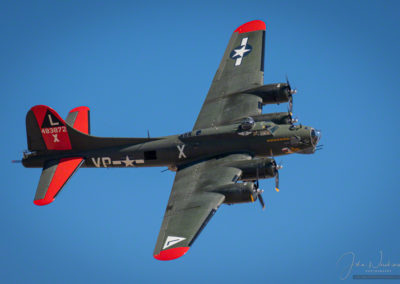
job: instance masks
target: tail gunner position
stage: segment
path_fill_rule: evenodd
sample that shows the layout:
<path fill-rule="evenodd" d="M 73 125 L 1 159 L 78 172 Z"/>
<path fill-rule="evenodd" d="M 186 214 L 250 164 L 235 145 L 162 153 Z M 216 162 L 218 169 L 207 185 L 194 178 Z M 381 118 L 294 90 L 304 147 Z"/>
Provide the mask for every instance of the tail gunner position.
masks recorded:
<path fill-rule="evenodd" d="M 321 135 L 319 131 L 309 126 L 295 125 L 296 121 L 292 117 L 293 95 L 296 91 L 291 88 L 289 82 L 263 85 L 264 63 L 265 23 L 257 20 L 242 25 L 234 31 L 193 129 L 187 133 L 156 138 L 103 138 L 90 135 L 89 108 L 79 107 L 71 110 L 65 121 L 50 107 L 42 105 L 33 106 L 27 113 L 26 120 L 28 148 L 30 152 L 25 153 L 22 162 L 25 167 L 43 168 L 34 200 L 35 205 L 45 205 L 52 202 L 68 180 L 79 167 L 109 168 L 114 167 L 158 167 L 165 166 L 176 173 L 174 182 L 154 252 L 154 258 L 161 260 L 169 260 L 177 258 L 185 254 L 210 219 L 222 203 L 230 204 L 259 201 L 265 207 L 258 179 L 275 178 L 276 190 L 279 186 L 279 167 L 272 157 L 294 153 L 311 154 L 315 152 Z M 267 104 L 277 104 L 289 102 L 289 112 L 262 114 L 262 107 Z"/>

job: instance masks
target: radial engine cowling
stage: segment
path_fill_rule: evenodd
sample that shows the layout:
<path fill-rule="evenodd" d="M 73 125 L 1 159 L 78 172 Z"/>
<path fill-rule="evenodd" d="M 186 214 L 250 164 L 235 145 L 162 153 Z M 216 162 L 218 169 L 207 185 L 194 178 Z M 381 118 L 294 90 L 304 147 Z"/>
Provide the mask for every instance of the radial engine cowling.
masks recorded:
<path fill-rule="evenodd" d="M 253 116 L 254 121 L 270 121 L 276 124 L 290 124 L 294 121 L 292 121 L 292 117 L 289 112 L 277 112 L 275 113 L 270 113 Z"/>
<path fill-rule="evenodd" d="M 239 183 L 222 186 L 213 191 L 223 194 L 225 197 L 224 203 L 230 204 L 239 203 L 254 202 L 257 198 L 257 190 L 252 182 L 248 182 L 244 183 Z"/>
<path fill-rule="evenodd" d="M 231 164 L 230 166 L 238 168 L 243 171 L 239 179 L 245 181 L 255 181 L 253 180 L 272 178 L 276 175 L 277 169 L 277 165 L 274 159 L 268 158 L 261 158 L 257 159 L 237 161 Z"/>
<path fill-rule="evenodd" d="M 276 104 L 288 102 L 291 98 L 293 92 L 290 87 L 289 84 L 285 83 L 278 83 L 276 84 L 271 84 L 265 85 L 249 90 L 245 91 L 245 93 L 253 94 L 254 95 L 258 96 L 262 99 L 262 103 L 265 104 Z"/>

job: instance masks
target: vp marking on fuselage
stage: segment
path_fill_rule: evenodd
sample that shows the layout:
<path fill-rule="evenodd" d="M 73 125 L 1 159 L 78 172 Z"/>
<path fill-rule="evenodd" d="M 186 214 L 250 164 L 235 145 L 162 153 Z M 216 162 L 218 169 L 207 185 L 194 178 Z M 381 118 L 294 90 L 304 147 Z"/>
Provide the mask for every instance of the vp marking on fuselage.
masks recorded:
<path fill-rule="evenodd" d="M 97 158 L 92 158 L 92 161 L 95 166 L 96 167 L 98 168 L 102 166 L 103 167 L 107 167 L 107 166 L 112 164 L 111 158 L 109 157 L 99 157 Z"/>
<path fill-rule="evenodd" d="M 91 158 L 93 165 L 98 168 L 102 167 L 106 168 L 110 166 L 111 165 L 116 166 L 120 166 L 123 164 L 127 167 L 133 167 L 137 164 L 143 164 L 145 160 L 141 159 L 130 159 L 129 156 L 126 156 L 125 159 L 117 160 L 113 160 L 109 157 L 95 157 Z"/>

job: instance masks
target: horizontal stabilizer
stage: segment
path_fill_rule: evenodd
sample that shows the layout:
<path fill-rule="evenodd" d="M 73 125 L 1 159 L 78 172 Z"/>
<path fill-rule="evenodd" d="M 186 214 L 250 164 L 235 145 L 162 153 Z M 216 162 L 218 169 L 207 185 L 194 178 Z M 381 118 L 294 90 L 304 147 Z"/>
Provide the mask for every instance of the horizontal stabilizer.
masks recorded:
<path fill-rule="evenodd" d="M 80 166 L 83 163 L 84 159 L 80 157 L 74 158 L 65 158 L 58 160 L 51 160 L 46 162 L 42 172 L 36 193 L 34 200 L 34 204 L 39 206 L 48 204 L 54 201 L 55 198 L 69 179 Z"/>

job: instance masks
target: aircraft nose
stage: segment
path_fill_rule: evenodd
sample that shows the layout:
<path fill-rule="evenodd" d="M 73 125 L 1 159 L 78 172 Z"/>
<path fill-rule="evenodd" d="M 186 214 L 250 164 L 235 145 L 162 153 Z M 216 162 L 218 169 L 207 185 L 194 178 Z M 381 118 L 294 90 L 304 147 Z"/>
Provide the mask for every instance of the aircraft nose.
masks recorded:
<path fill-rule="evenodd" d="M 322 134 L 321 130 L 317 130 L 313 128 L 311 128 L 310 134 L 311 138 L 311 142 L 314 147 L 316 147 L 318 143 L 321 138 Z"/>

